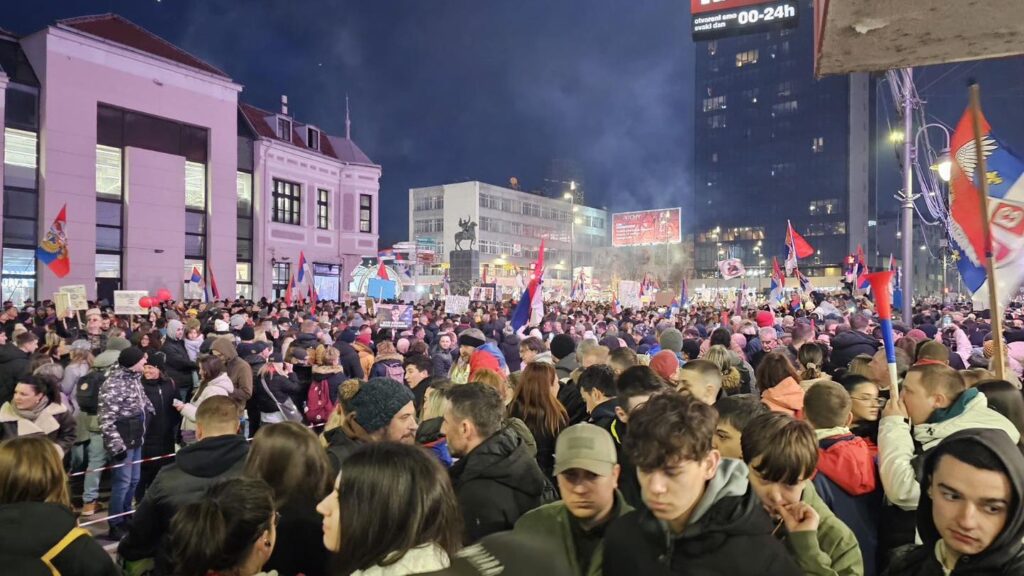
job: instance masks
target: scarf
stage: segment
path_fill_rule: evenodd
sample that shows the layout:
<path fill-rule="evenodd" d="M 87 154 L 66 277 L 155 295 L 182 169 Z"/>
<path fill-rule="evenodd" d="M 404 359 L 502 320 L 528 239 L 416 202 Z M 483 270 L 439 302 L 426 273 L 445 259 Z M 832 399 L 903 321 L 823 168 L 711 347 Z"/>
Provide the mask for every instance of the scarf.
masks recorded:
<path fill-rule="evenodd" d="M 12 401 L 11 405 L 18 417 L 33 422 L 35 422 L 42 413 L 48 406 L 50 403 L 49 398 L 43 397 L 41 401 L 33 408 L 29 410 L 23 410 L 16 407 Z"/>
<path fill-rule="evenodd" d="M 191 361 L 195 362 L 199 354 L 203 341 L 202 337 L 195 339 L 184 339 L 184 344 L 187 353 Z"/>
<path fill-rule="evenodd" d="M 977 396 L 979 392 L 976 388 L 970 388 L 962 393 L 953 404 L 946 408 L 935 409 L 926 422 L 932 424 L 944 422 L 960 415 L 965 411 L 967 404 Z"/>

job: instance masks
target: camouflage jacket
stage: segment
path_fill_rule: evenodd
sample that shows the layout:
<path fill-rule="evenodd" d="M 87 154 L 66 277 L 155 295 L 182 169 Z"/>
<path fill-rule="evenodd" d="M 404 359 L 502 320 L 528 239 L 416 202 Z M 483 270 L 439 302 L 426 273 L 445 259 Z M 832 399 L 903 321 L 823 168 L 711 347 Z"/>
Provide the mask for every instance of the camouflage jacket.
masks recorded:
<path fill-rule="evenodd" d="M 118 366 L 112 369 L 100 388 L 98 417 L 104 445 L 109 452 L 116 454 L 125 450 L 125 443 L 117 429 L 116 421 L 133 418 L 143 419 L 145 412 L 155 413 L 154 407 L 146 395 L 142 386 L 142 375 Z"/>

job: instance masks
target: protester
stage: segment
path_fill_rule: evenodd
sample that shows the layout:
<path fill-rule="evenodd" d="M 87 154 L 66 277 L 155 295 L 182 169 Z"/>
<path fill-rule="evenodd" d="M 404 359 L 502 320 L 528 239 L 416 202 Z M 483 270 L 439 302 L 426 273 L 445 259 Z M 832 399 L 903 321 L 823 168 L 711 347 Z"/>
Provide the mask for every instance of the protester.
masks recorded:
<path fill-rule="evenodd" d="M 405 370 L 403 365 L 404 359 L 396 350 L 393 343 L 385 340 L 378 343 L 373 365 L 369 374 L 369 378 L 385 377 L 403 383 L 405 378 Z"/>
<path fill-rule="evenodd" d="M 718 419 L 713 440 L 713 447 L 720 452 L 723 458 L 743 459 L 741 439 L 744 428 L 756 416 L 768 411 L 767 406 L 750 394 L 739 394 L 720 399 L 714 406 L 718 414 Z"/>
<path fill-rule="evenodd" d="M 505 407 L 497 392 L 484 384 L 472 383 L 455 386 L 447 393 L 450 405 L 444 416 L 442 432 L 447 438 L 450 454 L 459 459 L 449 471 L 465 522 L 466 542 L 470 544 L 491 533 L 510 529 L 522 514 L 553 499 L 552 489 L 536 461 L 527 451 L 523 439 L 511 429 L 503 425 Z"/>
<path fill-rule="evenodd" d="M 436 343 L 431 352 L 432 369 L 431 375 L 436 378 L 448 378 L 454 361 L 452 351 L 453 339 L 451 334 L 443 333 L 438 335 Z"/>
<path fill-rule="evenodd" d="M 723 388 L 721 368 L 717 364 L 705 359 L 699 359 L 688 362 L 680 369 L 678 375 L 679 389 L 691 394 L 698 399 L 710 405 L 714 405 L 721 396 Z"/>
<path fill-rule="evenodd" d="M 757 371 L 757 380 L 762 391 L 761 399 L 771 410 L 784 413 L 797 418 L 802 417 L 804 391 L 799 383 L 800 379 L 799 375 L 784 353 L 767 354 L 758 366 Z"/>
<path fill-rule="evenodd" d="M 870 319 L 862 313 L 854 313 L 849 317 L 849 329 L 836 335 L 831 342 L 832 348 L 830 359 L 833 370 L 847 367 L 854 358 L 862 354 L 873 356 L 882 344 L 870 334 Z"/>
<path fill-rule="evenodd" d="M 712 407 L 692 397 L 673 393 L 662 393 L 654 396 L 631 412 L 626 449 L 637 467 L 646 509 L 630 512 L 612 523 L 605 535 L 603 574 L 607 576 L 646 574 L 671 574 L 794 575 L 802 573 L 789 556 L 784 545 L 775 539 L 771 522 L 747 484 L 747 468 L 740 460 L 722 459 L 712 445 L 716 416 Z"/>
<path fill-rule="evenodd" d="M 882 407 L 886 404 L 886 399 L 881 397 L 878 386 L 871 380 L 863 376 L 849 374 L 840 378 L 838 382 L 847 392 L 852 400 L 851 407 L 852 420 L 850 425 L 851 431 L 856 435 L 868 440 L 876 446 L 878 442 L 878 425 Z"/>
<path fill-rule="evenodd" d="M 447 439 L 442 433 L 444 415 L 450 404 L 446 394 L 452 385 L 450 381 L 434 379 L 425 394 L 422 410 L 420 414 L 420 423 L 417 430 L 416 443 L 430 450 L 441 462 L 446 468 L 450 468 L 453 462 L 448 448 Z"/>
<path fill-rule="evenodd" d="M 724 395 L 742 394 L 742 378 L 740 373 L 733 363 L 734 354 L 731 354 L 729 350 L 720 345 L 710 347 L 703 357 L 703 359 L 714 364 L 718 369 L 720 373 L 721 386 Z"/>
<path fill-rule="evenodd" d="M 147 419 L 142 448 L 142 458 L 147 460 L 158 457 L 162 458 L 145 462 L 141 465 L 140 478 L 135 493 L 135 500 L 141 503 L 147 490 L 160 470 L 172 461 L 164 456 L 175 452 L 175 441 L 180 418 L 172 402 L 178 398 L 177 386 L 174 381 L 163 373 L 166 367 L 166 354 L 161 351 L 155 351 L 147 354 L 143 370 L 142 385 L 145 393 L 154 409 L 153 413 Z"/>
<path fill-rule="evenodd" d="M 52 441 L 62 457 L 73 447 L 76 437 L 76 421 L 68 409 L 62 402 L 56 379 L 33 375 L 23 375 L 17 379 L 12 399 L 0 406 L 0 441 L 23 436 L 45 436 Z"/>
<path fill-rule="evenodd" d="M 164 541 L 171 519 L 180 508 L 201 499 L 205 490 L 219 478 L 241 476 L 248 450 L 248 443 L 239 433 L 239 407 L 227 396 L 214 396 L 203 402 L 196 412 L 196 442 L 180 449 L 175 456 L 174 462 L 162 468 L 137 507 L 127 534 L 118 547 L 119 556 L 129 561 L 155 560 L 155 575 L 171 575 L 172 560 Z"/>
<path fill-rule="evenodd" d="M 242 477 L 217 482 L 208 488 L 201 500 L 183 506 L 172 519 L 168 536 L 168 545 L 175 564 L 174 575 L 179 576 L 208 576 L 212 574 L 230 574 L 240 576 L 255 576 L 263 573 L 262 568 L 274 552 L 279 515 L 274 504 L 272 489 L 263 480 Z"/>
<path fill-rule="evenodd" d="M 557 399 L 558 383 L 555 369 L 549 365 L 540 363 L 531 363 L 524 368 L 508 408 L 508 416 L 521 419 L 526 425 L 537 444 L 537 463 L 546 477 L 553 478 L 555 441 L 561 431 L 567 426 L 568 416 L 565 409 Z"/>
<path fill-rule="evenodd" d="M 430 358 L 420 355 L 416 355 L 406 359 L 404 365 L 404 382 L 413 391 L 414 397 L 414 404 L 418 414 L 421 410 L 425 393 L 429 386 L 433 364 Z"/>
<path fill-rule="evenodd" d="M 587 368 L 582 371 L 578 379 L 578 385 L 587 405 L 588 421 L 608 431 L 616 418 L 615 408 L 618 404 L 615 382 L 616 374 L 611 366 L 603 364 L 598 364 Z"/>
<path fill-rule="evenodd" d="M 568 428 L 559 435 L 555 455 L 555 473 L 563 500 L 542 506 L 522 516 L 515 524 L 515 532 L 534 536 L 540 535 L 559 542 L 561 550 L 573 573 L 581 576 L 600 575 L 603 558 L 603 538 L 611 522 L 632 510 L 616 489 L 620 468 L 616 461 L 615 446 L 608 432 L 591 424 L 581 423 Z"/>
<path fill-rule="evenodd" d="M 0 443 L 0 555 L 4 574 L 60 574 L 66 576 L 115 576 L 121 574 L 110 557 L 85 529 L 78 527 L 72 510 L 68 489 L 68 479 L 62 466 L 61 456 L 51 441 L 40 436 L 20 436 Z"/>
<path fill-rule="evenodd" d="M 342 465 L 351 453 L 362 444 L 387 441 L 414 445 L 417 431 L 416 413 L 413 403 L 414 395 L 404 384 L 385 378 L 374 378 L 367 382 L 349 380 L 343 384 L 336 410 L 345 417 L 339 427 L 325 432 L 324 437 L 328 443 L 327 450 L 334 474 L 340 471 Z"/>
<path fill-rule="evenodd" d="M 19 378 L 29 373 L 30 358 L 38 346 L 38 338 L 33 332 L 24 332 L 13 337 L 13 343 L 0 347 L 0 403 L 10 402 L 14 394 L 14 390 Z"/>
<path fill-rule="evenodd" d="M 280 352 L 272 352 L 256 374 L 254 392 L 253 397 L 260 415 L 260 425 L 291 421 L 296 421 L 302 417 L 294 398 L 301 393 L 302 387 L 291 365 L 283 360 Z"/>
<path fill-rule="evenodd" d="M 923 544 L 906 547 L 897 552 L 886 574 L 894 576 L 938 576 L 946 574 L 970 574 L 1015 575 L 1024 573 L 1024 511 L 1021 504 L 1024 493 L 1024 457 L 1008 436 L 996 429 L 967 429 L 949 435 L 925 456 L 919 490 L 920 498 L 917 514 L 917 526 Z"/>
<path fill-rule="evenodd" d="M 351 378 L 364 379 L 365 375 L 360 359 L 359 353 L 354 346 L 356 335 L 355 331 L 351 329 L 344 329 L 332 345 L 339 351 L 339 363 L 347 377 Z"/>
<path fill-rule="evenodd" d="M 180 402 L 174 402 L 174 407 L 182 415 L 182 441 L 187 444 L 196 441 L 196 419 L 197 411 L 204 401 L 215 396 L 226 396 L 233 399 L 232 395 L 234 388 L 232 381 L 226 372 L 222 356 L 213 354 L 199 357 L 199 372 L 201 381 L 191 401 L 187 403 Z"/>
<path fill-rule="evenodd" d="M 404 576 L 448 567 L 451 557 L 460 549 L 463 529 L 459 514 L 459 505 L 443 469 L 434 459 L 419 448 L 388 442 L 362 446 L 346 460 L 344 472 L 335 481 L 334 490 L 318 504 L 317 510 L 323 517 L 323 546 L 336 553 L 332 573 L 362 576 Z"/>
<path fill-rule="evenodd" d="M 807 342 L 800 347 L 796 355 L 796 360 L 797 364 L 800 369 L 800 385 L 805 391 L 818 382 L 830 381 L 831 377 L 823 371 L 825 360 L 825 352 L 823 346 L 814 342 Z"/>
<path fill-rule="evenodd" d="M 223 363 L 223 369 L 230 380 L 232 387 L 228 394 L 237 403 L 244 405 L 247 400 L 253 396 L 253 375 L 250 367 L 243 359 L 238 356 L 233 340 L 229 338 L 216 338 L 211 346 L 211 353 L 221 359 Z"/>
<path fill-rule="evenodd" d="M 616 396 L 619 404 L 615 407 L 616 419 L 609 427 L 609 431 L 616 443 L 617 460 L 622 469 L 619 482 L 619 488 L 628 504 L 638 510 L 643 504 L 636 468 L 623 446 L 628 436 L 628 423 L 631 412 L 645 402 L 654 394 L 668 390 L 668 385 L 647 366 L 636 366 L 625 371 L 619 376 L 616 385 Z"/>
<path fill-rule="evenodd" d="M 332 481 L 329 461 L 314 432 L 297 422 L 284 422 L 262 426 L 253 439 L 246 462 L 245 474 L 266 481 L 273 491 L 275 507 L 279 515 L 276 547 L 264 567 L 269 570 L 277 570 L 282 576 L 302 574 L 306 576 L 321 576 L 327 574 L 328 552 L 321 540 L 321 519 L 316 510 L 317 505 L 331 490 Z"/>
<path fill-rule="evenodd" d="M 636 352 L 630 348 L 626 347 L 620 347 L 609 354 L 609 364 L 617 376 L 627 369 L 634 366 L 638 365 L 638 358 Z"/>
<path fill-rule="evenodd" d="M 1024 441 L 1024 397 L 1018 387 L 1005 380 L 990 380 L 978 383 L 976 387 L 978 391 L 984 394 L 988 402 L 988 406 L 1008 419 L 1022 436 Z"/>

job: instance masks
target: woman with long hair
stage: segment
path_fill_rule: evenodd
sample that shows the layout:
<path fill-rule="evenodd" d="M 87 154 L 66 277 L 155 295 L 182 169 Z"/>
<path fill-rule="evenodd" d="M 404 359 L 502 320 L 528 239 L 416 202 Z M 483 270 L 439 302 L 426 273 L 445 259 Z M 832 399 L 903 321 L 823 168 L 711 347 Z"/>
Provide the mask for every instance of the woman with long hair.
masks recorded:
<path fill-rule="evenodd" d="M 450 404 L 446 393 L 453 385 L 448 379 L 435 379 L 426 390 L 416 437 L 417 444 L 431 450 L 446 468 L 451 467 L 453 460 L 447 447 L 447 438 L 442 433 L 443 417 Z"/>
<path fill-rule="evenodd" d="M 285 575 L 300 574 L 319 576 L 326 574 L 328 553 L 320 537 L 322 520 L 316 511 L 316 506 L 332 489 L 330 462 L 316 435 L 311 430 L 296 422 L 283 422 L 260 427 L 252 442 L 245 468 L 246 475 L 264 480 L 272 489 L 277 510 L 282 514 L 278 527 L 278 539 L 273 554 L 264 566 L 268 570 L 274 569 Z"/>
<path fill-rule="evenodd" d="M 559 383 L 554 367 L 545 363 L 531 362 L 523 369 L 508 409 L 509 416 L 521 419 L 526 425 L 536 442 L 537 450 L 536 458 L 539 466 L 547 477 L 553 477 L 555 441 L 558 435 L 568 424 L 567 411 L 557 398 Z"/>
<path fill-rule="evenodd" d="M 825 359 L 825 352 L 822 346 L 814 342 L 807 342 L 800 347 L 797 354 L 797 358 L 800 368 L 800 385 L 805 391 L 815 384 L 819 382 L 831 380 L 830 376 L 822 370 Z"/>
<path fill-rule="evenodd" d="M 51 441 L 40 436 L 23 436 L 0 443 L 0 547 L 4 561 L 3 572 L 9 574 L 35 573 L 41 562 L 52 572 L 66 576 L 112 576 L 120 574 L 110 557 L 86 530 L 78 527 L 71 507 L 68 489 L 68 479 L 63 469 L 61 456 Z"/>
<path fill-rule="evenodd" d="M 738 369 L 733 366 L 732 357 L 729 350 L 722 345 L 717 345 L 709 347 L 703 358 L 715 364 L 722 373 L 722 386 L 727 395 L 732 395 L 742 393 L 742 387 L 741 376 Z"/>
<path fill-rule="evenodd" d="M 877 444 L 879 420 L 882 407 L 886 402 L 885 398 L 880 397 L 879 387 L 868 377 L 856 374 L 849 374 L 838 379 L 837 382 L 845 388 L 851 397 L 851 406 L 852 422 L 850 428 L 854 434 Z"/>
<path fill-rule="evenodd" d="M 263 566 L 272 555 L 275 547 L 279 515 L 275 507 L 272 487 L 262 480 L 243 476 L 220 480 L 209 487 L 201 500 L 180 508 L 172 520 L 168 534 L 169 553 L 175 564 L 174 576 L 210 576 L 215 574 L 237 576 L 255 576 L 262 573 Z"/>
<path fill-rule="evenodd" d="M 317 510 L 323 517 L 323 545 L 336 554 L 332 574 L 359 576 L 402 576 L 446 568 L 452 555 L 460 549 L 463 529 L 458 503 L 447 473 L 437 461 L 421 448 L 389 442 L 366 444 L 351 454 L 338 477 L 333 491 L 318 504 Z"/>
<path fill-rule="evenodd" d="M 46 375 L 26 375 L 18 378 L 12 399 L 0 406 L 0 441 L 23 436 L 44 436 L 53 442 L 62 455 L 74 445 L 76 430 L 76 421 L 62 401 L 58 386 L 59 378 Z"/>
<path fill-rule="evenodd" d="M 74 415 L 78 413 L 78 407 L 76 393 L 78 381 L 92 369 L 94 360 L 89 343 L 85 340 L 79 340 L 72 343 L 70 350 L 70 360 L 64 371 L 60 385 L 61 391 L 67 400 L 67 405 Z"/>
<path fill-rule="evenodd" d="M 762 391 L 761 400 L 773 411 L 785 413 L 798 419 L 803 419 L 804 390 L 799 384 L 800 376 L 782 349 L 765 355 L 761 360 L 756 371 L 756 378 Z"/>
<path fill-rule="evenodd" d="M 175 401 L 173 406 L 182 414 L 182 439 L 185 444 L 193 443 L 195 439 L 196 421 L 196 413 L 200 404 L 209 397 L 216 396 L 230 396 L 234 389 L 233 385 L 226 372 L 223 360 L 219 357 L 211 354 L 199 357 L 199 374 L 201 381 L 190 402 L 186 403 Z"/>

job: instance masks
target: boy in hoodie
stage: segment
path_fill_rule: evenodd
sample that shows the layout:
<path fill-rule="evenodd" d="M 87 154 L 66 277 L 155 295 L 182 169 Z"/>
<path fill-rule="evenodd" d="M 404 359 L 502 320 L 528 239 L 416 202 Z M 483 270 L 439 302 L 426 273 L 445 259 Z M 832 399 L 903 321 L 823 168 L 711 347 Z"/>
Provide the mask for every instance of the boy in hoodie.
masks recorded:
<path fill-rule="evenodd" d="M 827 380 L 809 387 L 805 397 L 805 420 L 814 427 L 818 445 L 817 473 L 813 480 L 814 487 L 825 504 L 855 533 L 863 555 L 866 576 L 878 574 L 878 538 L 879 516 L 882 504 L 882 493 L 876 465 L 877 447 L 852 433 L 849 427 L 853 420 L 851 398 L 842 385 Z"/>
<path fill-rule="evenodd" d="M 897 551 L 887 574 L 903 576 L 932 576 L 977 574 L 994 575 L 1024 575 L 1024 508 L 1021 504 L 1024 493 L 1024 458 L 1016 445 L 1002 431 L 989 429 L 970 429 L 951 434 L 925 456 L 917 515 L 917 525 L 923 544 L 908 546 Z"/>
<path fill-rule="evenodd" d="M 780 413 L 771 412 L 755 417 L 747 426 L 748 433 L 743 434 L 741 441 L 744 461 L 749 467 L 750 485 L 764 509 L 777 523 L 775 534 L 783 539 L 789 552 L 805 574 L 813 576 L 862 576 L 864 572 L 863 558 L 855 535 L 826 505 L 817 494 L 810 479 L 814 474 L 818 458 L 818 444 L 813 430 L 809 424 Z"/>
<path fill-rule="evenodd" d="M 613 522 L 606 533 L 603 572 L 606 576 L 688 574 L 770 575 L 779 576 L 802 574 L 785 549 L 772 535 L 773 526 L 756 497 L 748 488 L 746 465 L 737 460 L 723 458 L 712 447 L 716 416 L 712 407 L 688 395 L 657 393 L 629 415 L 630 430 L 625 449 L 637 465 L 644 503 L 648 509 L 631 512 Z"/>

